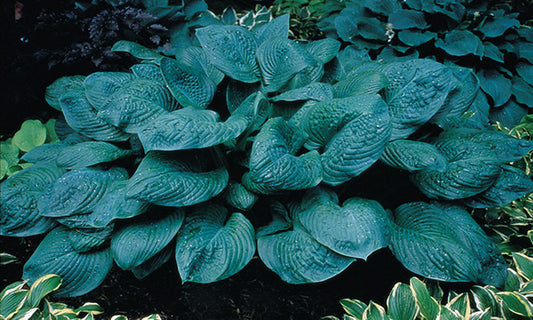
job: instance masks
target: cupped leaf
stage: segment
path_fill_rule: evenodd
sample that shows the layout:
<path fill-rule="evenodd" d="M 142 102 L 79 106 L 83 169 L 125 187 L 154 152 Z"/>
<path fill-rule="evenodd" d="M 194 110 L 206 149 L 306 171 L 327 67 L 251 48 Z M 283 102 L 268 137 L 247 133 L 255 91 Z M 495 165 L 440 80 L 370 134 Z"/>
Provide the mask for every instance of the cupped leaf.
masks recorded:
<path fill-rule="evenodd" d="M 88 141 L 65 147 L 58 150 L 59 152 L 56 159 L 56 165 L 69 169 L 77 169 L 92 166 L 101 163 L 113 161 L 130 154 L 130 151 L 121 149 L 109 143 L 100 141 Z"/>
<path fill-rule="evenodd" d="M 31 286 L 29 291 L 25 302 L 25 306 L 32 308 L 38 307 L 42 299 L 47 295 L 52 292 L 56 290 L 60 287 L 62 282 L 61 278 L 57 275 L 53 274 L 49 274 L 42 277 L 36 280 Z"/>
<path fill-rule="evenodd" d="M 60 297 L 72 297 L 82 295 L 91 291 L 100 285 L 110 270 L 113 262 L 109 249 L 106 249 L 84 253 L 79 253 L 74 250 L 68 238 L 68 232 L 75 232 L 62 227 L 58 227 L 51 231 L 43 240 L 29 259 L 24 266 L 23 278 L 33 283 L 39 278 L 48 274 L 56 274 L 62 278 L 62 286 L 53 295 Z"/>
<path fill-rule="evenodd" d="M 161 61 L 161 69 L 166 83 L 172 94 L 180 104 L 186 107 L 193 107 L 199 109 L 204 109 L 211 103 L 216 89 L 216 85 L 202 70 L 200 71 L 179 63 L 177 60 L 169 58 L 163 58 Z"/>
<path fill-rule="evenodd" d="M 394 215 L 397 225 L 392 232 L 390 248 L 394 254 L 406 268 L 416 273 L 432 279 L 455 282 L 473 282 L 501 287 L 505 283 L 506 273 L 505 262 L 495 246 L 471 217 L 468 212 L 460 207 L 455 206 L 417 202 L 405 204 L 397 208 Z"/>
<path fill-rule="evenodd" d="M 109 100 L 116 91 L 134 79 L 135 79 L 135 75 L 131 73 L 121 72 L 95 72 L 86 77 L 83 83 L 86 97 L 92 107 L 98 110 L 102 110 L 106 105 Z"/>
<path fill-rule="evenodd" d="M 131 270 L 135 277 L 140 280 L 143 279 L 154 271 L 158 269 L 169 260 L 173 255 L 174 250 L 175 251 L 173 242 L 170 244 L 151 258 L 142 264 L 136 267 Z"/>
<path fill-rule="evenodd" d="M 204 50 L 210 58 L 211 63 L 231 78 L 242 82 L 251 83 L 259 81 L 260 77 L 260 71 L 255 58 L 257 46 L 257 41 L 254 35 L 243 27 L 237 26 L 213 26 L 197 29 L 196 36 Z"/>
<path fill-rule="evenodd" d="M 393 12 L 392 14 L 388 16 L 388 21 L 394 29 L 399 30 L 414 28 L 417 29 L 424 29 L 429 26 L 425 19 L 424 13 L 416 10 L 400 9 Z"/>
<path fill-rule="evenodd" d="M 193 210 L 185 219 L 184 223 L 177 236 L 176 251 L 176 259 L 182 282 L 189 282 L 208 283 L 225 279 L 240 271 L 252 258 L 255 252 L 255 240 L 253 227 L 246 217 L 240 213 L 234 213 L 230 215 L 224 207 L 213 204 L 204 204 L 196 206 Z"/>
<path fill-rule="evenodd" d="M 311 41 L 305 44 L 305 49 L 310 55 L 314 60 L 321 64 L 325 64 L 329 62 L 334 59 L 339 51 L 341 44 L 340 42 L 334 39 L 330 38 L 326 38 L 321 40 Z"/>
<path fill-rule="evenodd" d="M 525 62 L 519 62 L 516 66 L 516 71 L 521 78 L 525 81 L 531 86 L 533 86 L 533 65 Z"/>
<path fill-rule="evenodd" d="M 166 247 L 175 236 L 182 225 L 185 214 L 184 210 L 180 208 L 176 208 L 171 213 L 165 212 L 157 214 L 152 213 L 149 218 L 139 217 L 141 219 L 135 219 L 129 220 L 127 224 L 115 232 L 111 240 L 111 251 L 114 259 L 118 266 L 124 270 L 130 270 L 139 266 L 147 261 Z"/>
<path fill-rule="evenodd" d="M 256 54 L 261 71 L 264 88 L 267 92 L 273 92 L 278 90 L 285 84 L 298 72 L 302 70 L 310 64 L 301 53 L 296 43 L 288 39 L 280 38 L 271 38 L 260 45 Z"/>
<path fill-rule="evenodd" d="M 258 237 L 257 244 L 258 252 L 261 259 L 266 266 L 277 274 L 286 282 L 294 284 L 299 284 L 319 282 L 329 279 L 340 273 L 348 267 L 355 259 L 340 255 L 332 251 L 318 242 L 307 232 L 296 224 L 293 230 Z"/>
<path fill-rule="evenodd" d="M 527 105 L 529 108 L 533 108 L 533 87 L 531 86 L 521 78 L 517 76 L 512 78 L 512 93 L 515 97 L 517 102 L 523 104 Z"/>
<path fill-rule="evenodd" d="M 95 168 L 83 168 L 67 172 L 47 187 L 42 194 L 38 202 L 38 207 L 41 215 L 51 217 L 64 217 L 81 213 L 89 213 L 95 208 L 99 201 L 106 193 L 108 188 L 114 181 L 127 179 L 127 174 L 125 170 L 121 168 L 113 168 L 107 171 L 100 170 Z"/>
<path fill-rule="evenodd" d="M 260 85 L 256 83 L 249 84 L 240 82 L 231 79 L 228 83 L 226 90 L 226 101 L 229 112 L 232 113 L 251 95 L 259 91 L 260 89 Z"/>
<path fill-rule="evenodd" d="M 355 69 L 344 79 L 334 84 L 333 88 L 334 98 L 343 98 L 351 96 L 366 94 L 376 94 L 388 85 L 388 81 L 384 74 L 381 71 L 370 68 L 367 70 L 363 67 Z"/>
<path fill-rule="evenodd" d="M 311 100 L 315 100 L 320 101 L 329 100 L 333 98 L 333 93 L 332 86 L 325 83 L 315 82 L 306 86 L 287 91 L 279 95 L 272 97 L 272 101 L 276 102 L 279 101 L 288 101 Z"/>
<path fill-rule="evenodd" d="M 127 187 L 127 196 L 136 199 L 159 205 L 179 207 L 191 205 L 203 202 L 219 194 L 227 185 L 229 176 L 227 170 L 223 167 L 212 170 L 207 169 L 205 165 L 205 154 L 200 152 L 192 154 L 183 153 L 180 157 L 176 157 L 169 153 L 150 151 L 144 158 L 134 174 L 129 180 Z"/>
<path fill-rule="evenodd" d="M 492 69 L 482 69 L 477 72 L 477 75 L 480 81 L 481 89 L 491 97 L 494 103 L 494 106 L 497 107 L 501 106 L 507 102 L 511 96 L 512 92 L 512 84 L 511 80 L 507 78 L 501 73 L 496 70 Z"/>
<path fill-rule="evenodd" d="M 131 41 L 123 40 L 118 41 L 112 46 L 111 51 L 118 52 L 126 52 L 138 59 L 147 60 L 157 60 L 163 57 L 159 54 L 137 43 Z"/>
<path fill-rule="evenodd" d="M 299 222 L 316 241 L 337 253 L 348 257 L 366 259 L 370 254 L 379 249 L 389 245 L 390 221 L 386 212 L 376 201 L 359 198 L 351 198 L 345 201 L 341 208 L 335 194 L 328 190 L 320 188 L 315 188 L 306 192 L 296 216 Z"/>
<path fill-rule="evenodd" d="M 284 190 L 298 190 L 305 189 L 316 186 L 321 180 L 321 171 L 319 154 L 315 151 L 299 156 L 295 155 L 303 143 L 302 131 L 278 117 L 268 120 L 262 127 L 255 139 L 252 148 L 249 166 L 250 171 L 243 176 L 243 183 L 245 187 L 252 191 L 262 193 L 274 193 Z"/>
<path fill-rule="evenodd" d="M 135 76 L 146 79 L 156 81 L 164 84 L 164 80 L 162 72 L 160 66 L 157 65 L 152 63 L 139 63 L 141 64 L 136 64 L 134 65 L 130 68 Z"/>
<path fill-rule="evenodd" d="M 49 105 L 58 110 L 61 110 L 60 97 L 72 89 L 78 89 L 83 87 L 86 76 L 78 75 L 70 76 L 62 77 L 56 80 L 46 88 L 45 95 L 45 99 Z"/>
<path fill-rule="evenodd" d="M 451 31 L 446 33 L 444 39 L 440 39 L 440 38 L 435 41 L 435 47 L 443 49 L 447 53 L 453 56 L 464 56 L 470 54 L 478 56 L 483 56 L 483 44 L 479 38 L 474 34 L 467 30 L 459 30 L 455 29 Z"/>
<path fill-rule="evenodd" d="M 84 224 L 83 228 L 78 226 L 75 227 L 74 232 L 69 232 L 68 237 L 71 244 L 74 250 L 79 253 L 92 251 L 96 249 L 101 248 L 103 244 L 110 240 L 114 230 L 114 226 L 110 225 L 103 228 L 91 228 L 90 225 L 88 229 Z M 65 225 L 67 225 L 60 220 L 64 220 L 60 217 L 59 222 Z"/>
<path fill-rule="evenodd" d="M 85 92 L 82 90 L 72 90 L 60 97 L 60 102 L 63 113 L 67 122 L 70 127 L 79 133 L 96 140 L 109 141 L 124 141 L 128 139 L 129 135 L 118 128 L 109 124 L 97 116 L 97 110 L 93 108 L 85 96 Z"/>
<path fill-rule="evenodd" d="M 437 34 L 433 32 L 427 31 L 413 30 L 405 29 L 407 30 L 402 30 L 398 32 L 398 39 L 403 43 L 407 45 L 412 47 L 416 47 L 428 42 L 437 38 Z"/>
<path fill-rule="evenodd" d="M 433 145 L 421 141 L 403 140 L 397 140 L 389 142 L 380 158 L 381 161 L 390 166 L 398 169 L 410 171 L 416 171 L 430 168 L 440 170 L 445 169 L 447 165 L 447 161 L 444 155 Z"/>
<path fill-rule="evenodd" d="M 254 33 L 258 44 L 260 44 L 272 38 L 287 38 L 289 35 L 289 26 L 290 14 L 285 14 L 280 16 L 279 16 L 258 28 Z"/>
<path fill-rule="evenodd" d="M 208 56 L 202 47 L 190 46 L 183 49 L 176 55 L 176 59 L 181 63 L 186 65 L 198 71 L 203 70 L 208 77 L 212 80 L 215 85 L 217 85 L 225 78 L 225 74 L 214 66 L 210 60 Z"/>
<path fill-rule="evenodd" d="M 520 27 L 520 23 L 519 20 L 511 17 L 503 16 L 503 14 L 494 14 L 494 13 L 486 17 L 478 28 L 484 35 L 486 37 L 492 38 L 501 36 L 509 29 L 513 27 Z"/>
<path fill-rule="evenodd" d="M 0 185 L 0 207 L 2 214 L 0 217 L 0 235 L 5 236 L 31 236 L 47 232 L 56 224 L 51 218 L 42 217 L 38 208 L 38 201 L 42 193 L 47 187 L 51 183 L 61 176 L 65 171 L 51 164 L 36 164 L 3 181 Z"/>
<path fill-rule="evenodd" d="M 440 109 L 445 102 L 448 95 L 455 87 L 455 83 L 451 70 L 443 65 L 433 61 L 420 59 L 418 60 L 411 60 L 404 62 L 397 62 L 387 65 L 384 69 L 385 74 L 389 82 L 389 86 L 384 89 L 385 100 L 388 104 L 393 124 L 393 130 L 391 139 L 405 138 L 416 130 L 420 126 L 426 122 Z"/>
<path fill-rule="evenodd" d="M 252 192 L 247 189 L 243 185 L 239 183 L 234 182 L 229 184 L 225 192 L 225 199 L 227 203 L 236 209 L 246 211 L 250 210 L 258 199 L 258 195 Z"/>

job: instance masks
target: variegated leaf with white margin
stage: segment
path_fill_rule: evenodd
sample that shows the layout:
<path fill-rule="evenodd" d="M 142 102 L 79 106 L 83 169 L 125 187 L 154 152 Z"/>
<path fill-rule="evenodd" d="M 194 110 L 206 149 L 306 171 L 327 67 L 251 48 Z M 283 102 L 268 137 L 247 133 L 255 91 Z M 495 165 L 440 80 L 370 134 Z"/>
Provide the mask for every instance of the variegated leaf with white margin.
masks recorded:
<path fill-rule="evenodd" d="M 111 240 L 111 251 L 114 259 L 118 266 L 124 270 L 130 270 L 139 266 L 151 258 L 166 247 L 175 236 L 182 225 L 183 220 L 185 216 L 185 211 L 180 208 L 173 208 L 171 212 L 167 210 L 157 209 L 164 212 L 150 212 L 149 217 L 141 216 L 137 218 L 128 220 L 126 224 L 116 230 Z"/>
<path fill-rule="evenodd" d="M 31 236 L 47 232 L 55 225 L 55 221 L 49 218 L 40 216 L 38 205 L 38 201 L 43 191 L 53 182 L 62 175 L 65 171 L 50 163 L 36 164 L 25 169 L 13 176 L 7 179 L 0 184 L 0 208 L 2 213 L 0 216 L 0 235 L 5 236 Z"/>
<path fill-rule="evenodd" d="M 73 297 L 82 295 L 91 291 L 100 285 L 112 267 L 113 260 L 109 248 L 82 253 L 76 252 L 69 240 L 69 232 L 76 232 L 63 227 L 57 227 L 48 234 L 42 241 L 24 266 L 23 279 L 27 280 L 31 283 L 35 282 L 39 278 L 48 274 L 56 274 L 62 278 L 62 286 L 53 294 L 58 297 Z"/>
<path fill-rule="evenodd" d="M 243 215 L 237 212 L 230 215 L 226 208 L 219 205 L 206 203 L 194 207 L 186 217 L 182 227 L 178 233 L 176 245 L 176 261 L 182 282 L 189 282 L 208 283 L 225 279 L 240 271 L 252 258 L 256 250 L 254 229 L 249 220 Z"/>
<path fill-rule="evenodd" d="M 114 181 L 127 179 L 128 175 L 125 169 L 115 167 L 106 171 L 95 168 L 87 168 L 77 169 L 67 172 L 52 183 L 44 190 L 38 202 L 38 207 L 41 215 L 51 217 L 66 217 L 74 214 L 87 213 L 91 212 L 105 195 L 107 190 Z"/>
<path fill-rule="evenodd" d="M 134 174 L 129 180 L 127 187 L 126 195 L 132 198 L 163 206 L 171 206 L 178 207 L 187 206 L 203 202 L 219 194 L 226 187 L 229 177 L 228 171 L 223 166 L 212 170 L 206 164 L 206 153 L 194 152 L 174 154 L 154 151 L 150 151 L 144 158 Z"/>

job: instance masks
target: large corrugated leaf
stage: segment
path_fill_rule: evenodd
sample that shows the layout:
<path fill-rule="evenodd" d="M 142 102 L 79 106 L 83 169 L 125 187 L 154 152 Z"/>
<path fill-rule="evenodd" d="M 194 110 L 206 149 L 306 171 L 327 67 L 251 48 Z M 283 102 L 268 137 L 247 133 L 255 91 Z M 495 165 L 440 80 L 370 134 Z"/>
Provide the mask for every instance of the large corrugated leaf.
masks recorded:
<path fill-rule="evenodd" d="M 363 68 L 357 68 L 349 74 L 346 78 L 338 82 L 333 86 L 333 90 L 335 98 L 343 98 L 363 94 L 376 94 L 388 85 L 388 81 L 384 74 L 379 70 L 366 70 Z"/>
<path fill-rule="evenodd" d="M 289 35 L 289 26 L 290 14 L 284 14 L 272 20 L 258 28 L 254 33 L 258 43 L 260 44 L 269 39 L 274 38 L 287 38 Z"/>
<path fill-rule="evenodd" d="M 194 69 L 178 62 L 177 60 L 169 58 L 163 58 L 161 61 L 161 69 L 166 83 L 172 94 L 180 104 L 186 107 L 192 107 L 200 109 L 204 109 L 211 103 L 216 89 L 215 83 L 201 70 Z"/>
<path fill-rule="evenodd" d="M 78 75 L 70 76 L 62 77 L 56 80 L 46 88 L 45 95 L 45 99 L 49 105 L 58 110 L 61 110 L 60 99 L 62 95 L 73 89 L 79 89 L 83 87 L 86 76 Z"/>
<path fill-rule="evenodd" d="M 333 93 L 332 86 L 325 83 L 315 82 L 306 86 L 287 91 L 279 95 L 272 97 L 272 101 L 287 101 L 310 100 L 315 100 L 320 101 L 329 100 L 333 98 Z"/>
<path fill-rule="evenodd" d="M 118 266 L 124 270 L 130 270 L 143 264 L 167 246 L 177 233 L 181 226 L 185 215 L 184 209 L 176 208 L 171 212 L 166 212 L 155 214 L 155 211 L 148 217 L 141 216 L 137 219 L 129 220 L 127 224 L 114 233 L 111 242 L 111 251 L 114 259 Z"/>
<path fill-rule="evenodd" d="M 225 78 L 225 74 L 214 66 L 210 60 L 207 54 L 202 47 L 190 46 L 183 49 L 176 55 L 176 59 L 181 63 L 185 64 L 197 70 L 203 70 L 206 74 L 213 82 L 216 86 Z"/>
<path fill-rule="evenodd" d="M 254 193 L 245 188 L 242 184 L 234 182 L 230 182 L 225 192 L 225 199 L 228 204 L 235 208 L 239 210 L 246 211 L 250 210 L 258 199 L 259 197 Z"/>
<path fill-rule="evenodd" d="M 70 297 L 79 296 L 89 292 L 99 286 L 111 269 L 113 261 L 110 252 L 108 248 L 100 250 L 83 253 L 76 252 L 69 241 L 68 236 L 69 232 L 75 232 L 62 227 L 58 227 L 50 232 L 43 240 L 30 258 L 24 266 L 23 278 L 32 283 L 42 276 L 49 274 L 56 274 L 60 276 L 62 280 L 62 286 L 53 295 L 60 297 Z"/>
<path fill-rule="evenodd" d="M 57 165 L 69 169 L 75 169 L 92 166 L 101 163 L 113 161 L 130 154 L 131 151 L 121 149 L 110 143 L 99 141 L 89 141 L 70 146 L 67 146 L 61 149 L 58 154 L 56 160 Z"/>
<path fill-rule="evenodd" d="M 392 63 L 384 67 L 384 72 L 389 82 L 389 86 L 384 89 L 385 99 L 389 105 L 389 109 L 393 123 L 393 130 L 391 139 L 405 138 L 430 119 L 442 106 L 445 102 L 448 95 L 455 87 L 455 82 L 451 70 L 445 66 L 434 61 L 428 60 L 408 60 L 410 61 Z"/>
<path fill-rule="evenodd" d="M 88 213 L 92 211 L 100 200 L 107 192 L 107 188 L 111 185 L 113 181 L 127 179 L 127 172 L 121 168 L 113 168 L 107 171 L 100 170 L 95 168 L 83 168 L 67 172 L 47 187 L 44 191 L 38 202 L 39 211 L 42 216 L 57 217 L 64 217 L 80 213 Z"/>
<path fill-rule="evenodd" d="M 260 71 L 255 58 L 257 46 L 257 41 L 255 37 L 251 32 L 240 26 L 213 26 L 197 29 L 196 35 L 202 46 L 213 64 L 231 78 L 242 82 L 251 83 L 259 81 L 260 77 Z"/>
<path fill-rule="evenodd" d="M 225 279 L 240 271 L 252 258 L 255 252 L 255 236 L 253 227 L 246 217 L 240 213 L 234 213 L 230 215 L 224 207 L 212 204 L 203 204 L 195 207 L 191 213 L 187 215 L 183 225 L 177 236 L 176 251 L 176 261 L 182 282 L 189 282 L 208 283 Z"/>
<path fill-rule="evenodd" d="M 101 247 L 105 243 L 110 240 L 113 233 L 113 225 L 106 226 L 108 227 L 98 229 L 92 228 L 76 228 L 69 232 L 68 235 L 69 240 L 74 250 L 79 253 L 91 251 Z"/>
<path fill-rule="evenodd" d="M 50 230 L 56 223 L 50 218 L 40 216 L 40 214 L 37 204 L 42 193 L 47 187 L 51 183 L 61 176 L 65 171 L 59 168 L 54 165 L 45 163 L 46 164 L 37 164 L 25 169 L 4 181 L 0 185 L 0 210 L 2 213 L 0 216 L 0 235 L 5 236 L 30 236 L 44 233 Z"/>
<path fill-rule="evenodd" d="M 127 196 L 140 200 L 164 206 L 173 206 L 178 207 L 191 205 L 203 202 L 219 194 L 226 186 L 229 178 L 227 170 L 223 167 L 212 170 L 205 168 L 204 164 L 206 154 L 197 152 L 194 155 L 182 153 L 178 156 L 174 156 L 168 153 L 150 151 L 145 157 L 137 169 L 135 173 L 129 180 L 127 187 Z"/>
<path fill-rule="evenodd" d="M 505 283 L 506 271 L 505 263 L 495 246 L 471 217 L 466 210 L 456 206 L 447 206 L 419 202 L 401 205 L 395 212 L 395 221 L 397 225 L 392 234 L 390 247 L 394 254 L 406 268 L 416 273 L 432 279 L 455 282 L 457 281 L 466 282 L 470 281 L 482 284 L 501 286 Z"/>
<path fill-rule="evenodd" d="M 157 60 L 163 57 L 159 54 L 137 43 L 131 41 L 123 40 L 118 41 L 112 46 L 111 51 L 118 52 L 126 52 L 138 59 L 147 60 Z"/>
<path fill-rule="evenodd" d="M 86 97 L 91 105 L 98 110 L 102 110 L 115 92 L 135 78 L 135 75 L 131 73 L 121 72 L 95 72 L 86 77 L 84 83 L 84 88 Z"/>
<path fill-rule="evenodd" d="M 429 168 L 439 170 L 445 170 L 447 163 L 445 156 L 433 145 L 421 141 L 401 140 L 396 140 L 387 144 L 387 145 L 380 159 L 381 161 L 390 166 L 401 170 L 416 171 Z"/>
<path fill-rule="evenodd" d="M 346 200 L 341 207 L 334 192 L 319 187 L 306 192 L 296 216 L 298 220 L 314 239 L 338 254 L 354 258 L 366 259 L 370 254 L 379 249 L 389 245 L 390 221 L 387 213 L 376 201 L 359 198 L 351 198 Z"/>

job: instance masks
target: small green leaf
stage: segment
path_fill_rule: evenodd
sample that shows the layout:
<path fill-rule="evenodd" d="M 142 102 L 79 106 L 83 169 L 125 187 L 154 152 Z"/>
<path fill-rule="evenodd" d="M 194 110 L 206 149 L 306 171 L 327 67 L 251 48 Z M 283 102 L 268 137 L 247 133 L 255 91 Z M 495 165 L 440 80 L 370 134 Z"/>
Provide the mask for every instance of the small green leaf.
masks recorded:
<path fill-rule="evenodd" d="M 7 166 L 11 166 L 16 165 L 19 163 L 19 149 L 17 146 L 13 145 L 13 141 L 11 138 L 11 143 L 10 143 L 6 141 L 1 141 L 0 144 L 0 158 L 6 162 Z"/>
<path fill-rule="evenodd" d="M 88 302 L 86 303 L 84 303 L 81 307 L 74 309 L 74 312 L 77 314 L 84 312 L 90 313 L 94 315 L 102 314 L 104 311 L 102 307 L 96 303 Z"/>
<path fill-rule="evenodd" d="M 0 180 L 2 180 L 7 174 L 9 169 L 9 165 L 7 161 L 3 159 L 0 159 Z"/>
<path fill-rule="evenodd" d="M 1 253 L 0 254 L 0 265 L 6 265 L 14 262 L 18 260 L 15 256 L 8 253 L 3 252 Z"/>
<path fill-rule="evenodd" d="M 413 293 L 408 285 L 403 283 L 396 283 L 389 295 L 387 299 L 388 314 L 392 319 L 397 320 L 414 320 L 417 316 L 419 311 L 419 307 L 417 305 L 415 297 Z"/>
<path fill-rule="evenodd" d="M 497 295 L 499 297 L 503 300 L 504 305 L 513 313 L 525 317 L 533 317 L 533 305 L 528 301 L 526 297 L 514 292 L 498 292 Z"/>
<path fill-rule="evenodd" d="M 27 120 L 23 122 L 23 123 L 19 131 L 15 132 L 12 143 L 24 152 L 27 152 L 35 147 L 41 145 L 45 142 L 47 133 L 46 127 L 38 120 Z"/>
<path fill-rule="evenodd" d="M 368 306 L 366 304 L 359 300 L 351 299 L 343 299 L 339 301 L 344 310 L 350 315 L 358 319 L 361 319 L 365 310 Z"/>
<path fill-rule="evenodd" d="M 384 308 L 381 306 L 377 304 L 372 301 L 370 301 L 369 305 L 368 305 L 363 314 L 363 320 L 389 320 Z"/>
<path fill-rule="evenodd" d="M 56 119 L 50 119 L 43 125 L 45 125 L 47 132 L 46 143 L 55 143 L 60 141 L 60 140 L 56 133 L 55 129 L 56 123 Z"/>
<path fill-rule="evenodd" d="M 31 285 L 25 305 L 31 307 L 31 308 L 38 307 L 42 299 L 51 292 L 56 291 L 60 287 L 62 282 L 61 278 L 57 275 L 53 274 L 49 274 L 42 277 L 38 279 Z"/>
<path fill-rule="evenodd" d="M 438 316 L 440 310 L 440 306 L 436 300 L 430 295 L 424 283 L 416 278 L 414 277 L 410 279 L 410 287 L 416 299 L 420 312 L 426 319 L 431 320 L 436 320 Z"/>

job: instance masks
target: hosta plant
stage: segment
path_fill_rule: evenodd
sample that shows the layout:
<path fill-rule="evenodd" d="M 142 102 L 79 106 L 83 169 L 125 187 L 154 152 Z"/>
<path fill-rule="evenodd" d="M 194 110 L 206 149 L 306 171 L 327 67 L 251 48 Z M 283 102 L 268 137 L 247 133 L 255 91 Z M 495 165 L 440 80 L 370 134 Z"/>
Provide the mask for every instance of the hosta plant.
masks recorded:
<path fill-rule="evenodd" d="M 141 279 L 170 259 L 175 259 L 181 281 L 205 283 L 226 279 L 241 270 L 257 253 L 266 266 L 287 282 L 296 284 L 323 281 L 343 271 L 351 264 L 387 246 L 409 270 L 428 278 L 504 286 L 507 267 L 496 247 L 472 218 L 466 208 L 503 205 L 533 191 L 533 181 L 505 164 L 533 150 L 533 143 L 493 130 L 478 117 L 467 118 L 480 87 L 471 71 L 421 59 L 390 63 L 368 63 L 330 38 L 302 43 L 289 40 L 289 15 L 280 16 L 252 32 L 242 26 L 217 24 L 197 29 L 194 44 L 182 50 L 179 60 L 165 56 L 132 42 L 119 41 L 112 50 L 128 53 L 140 60 L 126 72 L 104 72 L 60 78 L 47 88 L 46 101 L 64 114 L 64 121 L 58 121 L 60 142 L 39 146 L 24 156 L 35 164 L 1 183 L 1 236 L 47 235 L 25 265 L 23 278 L 32 282 L 47 273 L 58 273 L 65 283 L 55 295 L 78 296 L 100 285 L 114 263 Z M 350 188 L 369 172 L 378 175 L 384 163 L 411 172 L 412 180 L 423 193 L 416 202 L 402 204 L 392 213 L 375 200 L 362 197 Z M 399 190 L 391 183 L 388 193 Z M 448 128 L 444 132 L 433 124 Z"/>
<path fill-rule="evenodd" d="M 441 62 L 475 69 L 476 76 L 479 78 L 482 96 L 477 99 L 491 106 L 490 118 L 494 122 L 498 121 L 510 128 L 518 123 L 532 106 L 531 101 L 533 89 L 533 39 L 531 26 L 521 25 L 518 14 L 510 4 L 496 1 L 437 1 L 433 0 L 413 1 L 386 0 L 378 2 L 374 1 L 346 1 L 344 9 L 321 22 L 321 29 L 330 36 L 341 39 L 359 50 L 366 51 L 374 58 L 389 61 L 417 57 L 429 57 Z"/>

